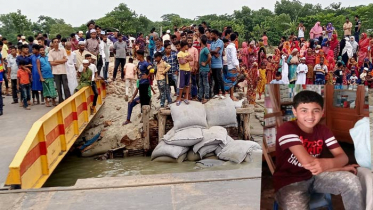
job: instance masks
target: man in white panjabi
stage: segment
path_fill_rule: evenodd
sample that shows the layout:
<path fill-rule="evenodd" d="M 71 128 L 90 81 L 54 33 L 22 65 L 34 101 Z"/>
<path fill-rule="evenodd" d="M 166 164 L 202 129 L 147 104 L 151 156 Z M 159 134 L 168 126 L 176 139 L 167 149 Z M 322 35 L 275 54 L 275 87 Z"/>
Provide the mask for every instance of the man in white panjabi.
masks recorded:
<path fill-rule="evenodd" d="M 289 84 L 289 80 L 288 75 L 289 71 L 288 69 L 288 65 L 286 61 L 287 56 L 286 55 L 282 55 L 282 61 L 281 59 L 282 66 L 281 70 L 282 68 L 281 74 L 282 72 L 282 80 L 284 83 L 285 84 Z"/>
<path fill-rule="evenodd" d="M 306 64 L 305 65 L 306 59 L 304 56 L 302 59 L 301 57 L 301 62 L 297 67 L 296 74 L 297 72 L 297 79 L 295 84 L 306 84 L 306 75 L 308 71 L 308 68 Z"/>
<path fill-rule="evenodd" d="M 67 55 L 67 62 L 65 63 L 68 82 L 69 92 L 70 90 L 71 95 L 73 95 L 76 88 L 78 86 L 76 69 L 76 54 L 71 49 L 71 42 L 66 42 L 65 47 L 65 48 Z"/>

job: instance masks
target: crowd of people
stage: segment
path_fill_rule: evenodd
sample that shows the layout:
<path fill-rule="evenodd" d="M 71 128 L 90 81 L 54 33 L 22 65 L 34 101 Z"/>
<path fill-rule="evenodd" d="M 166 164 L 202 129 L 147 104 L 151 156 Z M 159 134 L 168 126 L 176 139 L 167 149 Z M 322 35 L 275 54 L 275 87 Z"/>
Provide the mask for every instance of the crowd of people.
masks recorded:
<path fill-rule="evenodd" d="M 178 105 L 194 100 L 205 103 L 212 98 L 224 98 L 228 96 L 235 101 L 234 91 L 245 91 L 249 102 L 254 105 L 257 95 L 261 98 L 266 84 L 323 84 L 348 85 L 353 89 L 359 84 L 372 86 L 373 67 L 372 63 L 373 51 L 373 39 L 365 33 L 360 34 L 361 22 L 356 15 L 355 33 L 352 35 L 352 24 L 348 18 L 343 26 L 344 35 L 339 37 L 331 22 L 324 26 L 318 21 L 309 32 L 310 39 L 305 39 L 306 28 L 300 22 L 297 36 L 292 33 L 289 37 L 283 36 L 277 48 L 269 46 L 267 35 L 265 31 L 261 39 L 243 43 L 239 49 L 239 34 L 229 26 L 220 31 L 211 28 L 204 22 L 198 25 L 175 27 L 173 33 L 168 30 L 159 35 L 154 28 L 144 37 L 144 33 L 139 33 L 136 38 L 130 35 L 126 36 L 116 31 L 104 30 L 93 21 L 88 22 L 85 37 L 83 31 L 73 32 L 69 38 L 62 38 L 60 34 L 50 40 L 47 34 L 37 34 L 33 37 L 17 36 L 18 43 L 14 45 L 4 37 L 0 37 L 1 62 L 0 69 L 0 81 L 5 83 L 5 95 L 13 97 L 13 104 L 17 104 L 29 111 L 31 105 L 43 103 L 48 107 L 62 102 L 84 86 L 91 86 L 95 95 L 92 108 L 94 112 L 98 93 L 95 81 L 102 80 L 108 83 L 115 81 L 119 70 L 121 79 L 126 85 L 125 97 L 131 107 L 129 111 L 137 104 L 146 105 L 150 103 L 151 93 L 155 94 L 153 83 L 154 79 L 158 87 L 161 108 L 174 102 Z M 108 79 L 109 63 L 112 53 L 115 59 L 113 77 Z M 171 85 L 174 90 L 175 101 L 172 100 Z M 0 102 L 0 115 L 2 112 L 2 96 Z M 126 122 L 130 122 L 130 115 Z"/>

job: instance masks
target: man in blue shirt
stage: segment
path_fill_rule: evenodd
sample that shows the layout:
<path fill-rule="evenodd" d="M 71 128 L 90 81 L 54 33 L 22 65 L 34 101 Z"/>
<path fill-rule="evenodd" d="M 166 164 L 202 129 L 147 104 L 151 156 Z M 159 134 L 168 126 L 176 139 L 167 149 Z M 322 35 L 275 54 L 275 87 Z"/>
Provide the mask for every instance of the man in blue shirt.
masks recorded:
<path fill-rule="evenodd" d="M 210 46 L 210 53 L 212 56 L 211 63 L 212 77 L 215 83 L 214 88 L 214 97 L 212 98 L 225 98 L 224 83 L 222 77 L 222 70 L 223 66 L 222 61 L 222 56 L 224 47 L 224 43 L 223 42 L 219 37 L 219 32 L 216 30 L 212 30 L 211 33 L 212 42 Z"/>
<path fill-rule="evenodd" d="M 139 88 L 138 86 L 140 101 L 141 107 L 145 105 L 149 105 L 150 103 L 150 98 L 148 92 L 148 91 L 150 84 L 149 78 L 151 78 L 151 74 L 150 70 L 152 67 L 144 58 L 144 51 L 142 50 L 138 50 L 137 52 L 136 50 L 137 57 L 138 61 L 139 59 L 138 68 L 140 72 L 139 77 Z"/>
<path fill-rule="evenodd" d="M 165 50 L 165 55 L 163 56 L 163 60 L 167 63 L 171 65 L 171 69 L 167 72 L 168 78 L 168 88 L 170 88 L 170 86 L 174 86 L 175 96 L 178 93 L 177 88 L 178 73 L 179 67 L 177 56 L 177 52 L 172 51 L 171 46 L 171 44 L 167 44 L 167 42 L 164 46 Z M 171 90 L 170 91 L 171 93 Z"/>

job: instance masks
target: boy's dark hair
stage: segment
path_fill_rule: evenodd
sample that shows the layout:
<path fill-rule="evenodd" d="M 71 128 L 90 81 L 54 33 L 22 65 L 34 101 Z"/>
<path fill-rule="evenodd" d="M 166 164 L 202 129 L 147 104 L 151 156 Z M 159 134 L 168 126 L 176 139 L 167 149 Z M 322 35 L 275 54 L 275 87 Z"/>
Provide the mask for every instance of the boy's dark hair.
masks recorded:
<path fill-rule="evenodd" d="M 30 36 L 27 38 L 29 42 L 33 42 L 34 40 L 35 39 L 31 36 Z"/>
<path fill-rule="evenodd" d="M 216 35 L 219 36 L 219 31 L 215 29 L 211 30 L 211 34 L 212 33 Z"/>
<path fill-rule="evenodd" d="M 92 20 L 90 20 L 87 24 L 87 25 L 85 26 L 90 27 L 88 26 L 92 24 L 95 25 L 95 22 Z"/>
<path fill-rule="evenodd" d="M 11 50 L 14 49 L 16 50 L 17 48 L 14 46 L 12 46 L 8 48 Z"/>
<path fill-rule="evenodd" d="M 322 110 L 324 105 L 324 100 L 321 95 L 316 92 L 307 90 L 305 90 L 300 92 L 296 95 L 295 96 L 293 100 L 293 106 L 295 110 L 300 104 L 305 103 L 316 103 L 321 106 Z"/>
<path fill-rule="evenodd" d="M 75 36 L 75 33 L 71 33 L 70 36 L 72 38 L 76 37 Z"/>
<path fill-rule="evenodd" d="M 171 40 L 172 40 L 176 38 L 178 37 L 175 35 L 171 35 Z"/>
<path fill-rule="evenodd" d="M 158 57 L 162 57 L 162 53 L 158 52 L 157 51 L 154 55 L 154 58 Z"/>
<path fill-rule="evenodd" d="M 355 15 L 356 18 L 359 18 L 359 15 Z"/>
<path fill-rule="evenodd" d="M 182 48 L 187 45 L 188 45 L 188 42 L 184 40 L 183 41 L 182 40 L 180 44 L 181 48 Z"/>
<path fill-rule="evenodd" d="M 27 64 L 26 63 L 24 60 L 20 60 L 18 64 L 20 65 L 18 66 L 22 66 Z"/>
<path fill-rule="evenodd" d="M 40 50 L 40 46 L 36 44 L 35 43 L 32 47 L 32 49 Z"/>
<path fill-rule="evenodd" d="M 263 35 L 266 35 L 266 32 L 263 32 Z"/>
<path fill-rule="evenodd" d="M 166 43 L 165 41 L 164 48 L 165 50 L 168 46 L 172 45 L 168 42 Z M 167 41 L 168 41 L 168 40 L 167 39 Z"/>
<path fill-rule="evenodd" d="M 225 38 L 223 38 L 223 43 L 225 43 L 229 42 L 229 40 Z"/>
<path fill-rule="evenodd" d="M 340 62 L 337 62 L 337 67 L 342 67 L 344 65 Z"/>
<path fill-rule="evenodd" d="M 275 74 L 276 77 L 282 76 L 282 73 L 280 72 L 276 72 L 276 76 Z"/>
<path fill-rule="evenodd" d="M 87 54 L 86 53 L 85 58 L 91 57 L 91 54 Z"/>
<path fill-rule="evenodd" d="M 57 33 L 56 38 L 60 40 L 62 37 L 59 33 L 58 35 Z"/>
<path fill-rule="evenodd" d="M 137 50 L 136 53 L 137 54 L 144 56 L 144 50 Z"/>
<path fill-rule="evenodd" d="M 194 32 L 190 30 L 186 33 L 189 34 L 193 34 Z"/>
<path fill-rule="evenodd" d="M 202 35 L 201 38 L 201 40 L 202 44 L 206 46 L 207 42 L 207 36 L 206 35 Z"/>
<path fill-rule="evenodd" d="M 234 32 L 234 35 L 235 33 L 237 37 L 239 37 L 239 33 L 238 32 Z"/>
<path fill-rule="evenodd" d="M 21 38 L 22 35 L 20 34 L 18 34 L 17 37 Z"/>
<path fill-rule="evenodd" d="M 51 41 L 53 44 L 54 40 L 60 40 L 58 38 L 53 38 Z"/>
<path fill-rule="evenodd" d="M 133 63 L 133 58 L 129 58 L 129 62 L 132 63 Z"/>
<path fill-rule="evenodd" d="M 1 40 L 0 42 L 0 46 L 3 46 L 3 42 Z"/>
<path fill-rule="evenodd" d="M 28 50 L 29 48 L 30 47 L 26 44 L 23 44 L 21 47 L 21 49 L 27 48 Z"/>
<path fill-rule="evenodd" d="M 62 42 L 67 42 L 67 39 L 66 38 L 62 38 L 61 41 Z"/>
<path fill-rule="evenodd" d="M 43 49 L 41 48 L 45 49 L 46 48 L 42 45 L 37 45 L 39 46 L 39 50 Z"/>
<path fill-rule="evenodd" d="M 119 34 L 118 32 L 117 37 L 122 37 L 123 36 L 120 32 Z"/>
<path fill-rule="evenodd" d="M 286 36 L 282 36 L 282 39 L 287 40 Z"/>
<path fill-rule="evenodd" d="M 236 40 L 237 37 L 235 33 L 232 33 L 230 36 L 230 40 L 232 41 Z"/>
<path fill-rule="evenodd" d="M 151 60 L 151 56 L 146 56 L 146 60 L 152 61 Z"/>
<path fill-rule="evenodd" d="M 4 37 L 1 39 L 4 41 L 8 40 Z"/>
<path fill-rule="evenodd" d="M 177 41 L 176 41 L 174 45 L 176 45 L 174 46 L 180 45 L 180 40 L 179 40 Z"/>
<path fill-rule="evenodd" d="M 164 45 L 168 44 L 168 45 L 172 42 L 169 40 L 165 40 L 164 43 Z"/>
<path fill-rule="evenodd" d="M 174 28 L 174 32 L 177 32 L 179 30 L 176 28 Z"/>
<path fill-rule="evenodd" d="M 45 38 L 48 38 L 48 35 L 47 34 L 43 34 L 44 39 Z"/>
<path fill-rule="evenodd" d="M 198 26 L 198 30 L 200 34 L 203 34 L 204 33 L 204 29 L 201 25 L 199 28 Z"/>
<path fill-rule="evenodd" d="M 206 28 L 208 29 L 205 29 L 205 34 L 207 31 L 211 33 L 211 29 L 210 28 Z"/>
<path fill-rule="evenodd" d="M 231 30 L 227 29 L 225 35 L 231 34 L 233 32 Z"/>

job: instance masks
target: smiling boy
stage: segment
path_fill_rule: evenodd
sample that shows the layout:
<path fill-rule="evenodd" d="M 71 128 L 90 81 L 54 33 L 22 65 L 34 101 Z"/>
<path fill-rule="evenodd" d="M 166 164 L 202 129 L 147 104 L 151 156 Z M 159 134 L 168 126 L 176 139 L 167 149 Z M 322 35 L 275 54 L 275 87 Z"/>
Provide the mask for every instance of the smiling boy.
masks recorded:
<path fill-rule="evenodd" d="M 355 177 L 357 165 L 347 165 L 349 159 L 342 149 L 331 131 L 325 126 L 319 124 L 324 112 L 323 106 L 324 102 L 322 96 L 315 92 L 311 91 L 302 91 L 295 96 L 293 102 L 293 113 L 298 119 L 295 121 L 286 122 L 278 128 L 276 140 L 276 169 L 274 175 L 274 184 L 276 195 L 276 200 L 283 209 L 309 209 L 310 194 L 315 193 L 322 193 L 341 194 L 344 206 L 346 210 L 359 209 L 363 209 L 361 190 L 361 185 L 356 175 Z M 321 158 L 322 151 L 328 149 L 334 158 Z"/>

